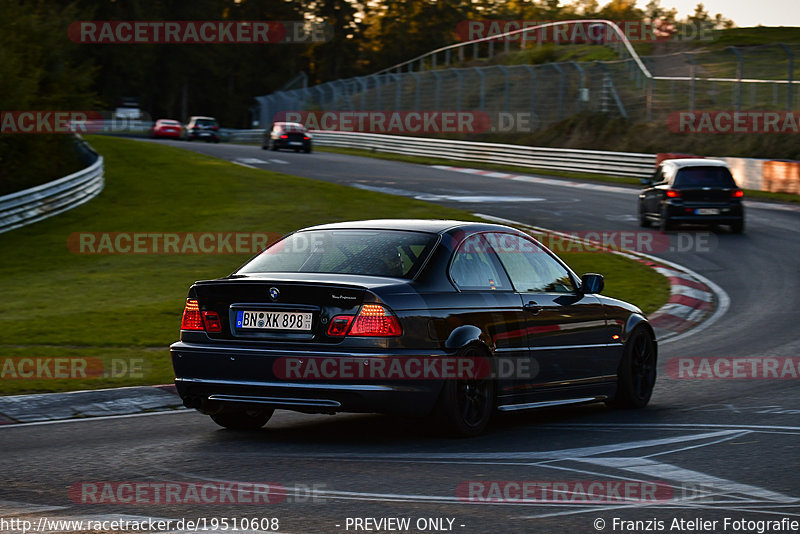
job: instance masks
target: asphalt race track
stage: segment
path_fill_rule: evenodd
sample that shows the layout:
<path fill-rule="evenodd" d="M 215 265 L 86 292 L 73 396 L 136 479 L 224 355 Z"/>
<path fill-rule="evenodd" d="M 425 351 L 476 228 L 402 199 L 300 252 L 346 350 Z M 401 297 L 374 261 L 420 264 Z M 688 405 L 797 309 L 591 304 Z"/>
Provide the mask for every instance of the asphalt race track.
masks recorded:
<path fill-rule="evenodd" d="M 650 406 L 644 411 L 612 411 L 600 405 L 499 416 L 482 437 L 466 440 L 441 440 L 418 422 L 373 415 L 315 416 L 278 411 L 264 430 L 250 435 L 222 430 L 207 417 L 191 411 L 139 416 L 0 427 L 0 469 L 5 483 L 0 486 L 0 516 L 25 510 L 32 516 L 96 518 L 104 515 L 170 518 L 278 518 L 280 532 L 389 532 L 366 522 L 359 529 L 352 518 L 411 518 L 411 532 L 513 533 L 522 532 L 644 532 L 647 526 L 615 525 L 615 519 L 651 521 L 652 531 L 734 532 L 723 520 L 800 520 L 800 400 L 797 375 L 784 379 L 682 379 L 669 377 L 665 367 L 673 358 L 793 358 L 795 372 L 800 354 L 800 211 L 771 209 L 749 205 L 744 235 L 691 230 L 655 255 L 690 268 L 720 286 L 730 298 L 730 310 L 700 332 L 660 345 L 659 380 Z M 266 152 L 255 146 L 162 142 L 260 168 L 409 196 L 561 231 L 637 231 L 634 189 L 615 186 L 569 187 L 546 180 L 498 178 L 403 163 L 326 153 Z M 272 504 L 77 504 L 67 491 L 76 484 L 102 481 L 171 482 L 237 481 L 280 484 L 288 493 Z M 626 488 L 657 484 L 656 498 L 588 500 L 575 489 L 576 481 Z M 508 481 L 567 482 L 567 493 L 518 503 Z M 701 518 L 707 527 L 674 529 L 674 520 Z M 485 488 L 473 494 L 463 488 Z"/>

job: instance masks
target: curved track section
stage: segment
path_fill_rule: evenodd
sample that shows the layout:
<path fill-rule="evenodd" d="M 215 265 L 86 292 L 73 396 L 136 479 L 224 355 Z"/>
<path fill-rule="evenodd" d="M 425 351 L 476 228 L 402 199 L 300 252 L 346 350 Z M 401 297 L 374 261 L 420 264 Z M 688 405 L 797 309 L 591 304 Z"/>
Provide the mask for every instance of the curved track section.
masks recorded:
<path fill-rule="evenodd" d="M 0 507 L 17 517 L 80 517 L 113 514 L 160 517 L 267 516 L 280 518 L 280 532 L 355 532 L 353 519 L 409 518 L 413 526 L 404 532 L 605 532 L 634 530 L 613 525 L 620 520 L 661 521 L 667 532 L 676 520 L 718 521 L 705 532 L 725 531 L 724 520 L 800 520 L 800 487 L 797 482 L 800 402 L 797 377 L 754 379 L 689 379 L 679 374 L 681 359 L 737 362 L 768 358 L 797 364 L 800 284 L 800 213 L 793 209 L 777 210 L 750 205 L 745 235 L 693 232 L 653 254 L 658 260 L 682 264 L 721 288 L 730 298 L 729 309 L 700 331 L 660 346 L 660 377 L 650 408 L 638 412 L 612 411 L 598 405 L 500 416 L 483 437 L 467 440 L 443 440 L 432 436 L 416 422 L 369 415 L 310 416 L 279 411 L 263 432 L 247 435 L 219 430 L 207 417 L 191 412 L 0 428 L 3 453 L 0 464 L 7 482 L 0 490 Z M 528 224 L 570 232 L 593 230 L 637 231 L 634 189 L 596 184 L 576 186 L 528 175 L 513 179 L 327 153 L 268 153 L 248 146 L 169 143 L 251 166 L 422 198 Z M 266 506 L 217 504 L 208 502 L 101 504 L 77 503 L 67 491 L 76 483 L 97 481 L 278 482 L 286 489 L 280 502 Z M 530 492 L 522 500 L 513 483 L 548 483 L 557 493 Z M 615 497 L 618 488 L 651 489 L 651 499 L 631 494 L 623 499 Z M 585 486 L 598 482 L 605 491 L 601 500 L 587 498 Z M 419 529 L 419 519 L 441 519 Z"/>

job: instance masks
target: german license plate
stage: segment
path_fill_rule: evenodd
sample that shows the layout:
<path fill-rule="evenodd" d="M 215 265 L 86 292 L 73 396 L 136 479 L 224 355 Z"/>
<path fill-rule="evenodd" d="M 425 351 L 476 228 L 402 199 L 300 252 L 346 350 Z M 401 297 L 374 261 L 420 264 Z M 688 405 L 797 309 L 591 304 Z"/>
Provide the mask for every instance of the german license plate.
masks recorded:
<path fill-rule="evenodd" d="M 293 312 L 253 311 L 242 310 L 244 311 L 237 311 L 236 322 L 236 327 L 242 329 L 270 330 L 279 331 L 310 331 L 312 327 L 312 313 L 302 312 Z"/>
<path fill-rule="evenodd" d="M 290 143 L 289 141 L 289 145 L 294 146 L 298 146 L 302 145 L 302 142 L 295 141 L 291 141 Z"/>
<path fill-rule="evenodd" d="M 720 211 L 719 209 L 715 208 L 699 208 L 695 210 L 695 214 L 700 215 L 719 215 Z"/>

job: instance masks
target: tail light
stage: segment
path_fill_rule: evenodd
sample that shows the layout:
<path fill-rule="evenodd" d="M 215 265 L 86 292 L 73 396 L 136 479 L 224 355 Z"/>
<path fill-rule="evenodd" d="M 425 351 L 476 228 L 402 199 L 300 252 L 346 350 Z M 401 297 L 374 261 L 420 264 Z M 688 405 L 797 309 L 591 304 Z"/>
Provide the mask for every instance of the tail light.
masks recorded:
<path fill-rule="evenodd" d="M 402 335 L 402 329 L 396 316 L 384 306 L 377 304 L 364 304 L 357 316 L 345 315 L 338 315 L 333 318 L 328 329 L 328 335 L 333 337 L 354 336 L 383 337 L 394 337 Z"/>
<path fill-rule="evenodd" d="M 279 137 L 282 139 L 288 139 L 288 135 L 284 134 Z"/>
<path fill-rule="evenodd" d="M 222 331 L 222 324 L 218 313 L 213 311 L 200 311 L 197 299 L 187 299 L 184 310 L 181 323 L 181 329 L 186 330 L 205 331 L 213 333 L 217 333 Z"/>
<path fill-rule="evenodd" d="M 222 331 L 222 326 L 220 318 L 217 312 L 211 311 L 203 311 L 202 314 L 204 326 L 206 331 L 212 333 L 217 333 Z"/>
<path fill-rule="evenodd" d="M 743 190 L 739 189 L 737 189 L 732 191 L 732 197 L 737 198 L 741 198 L 745 195 L 744 194 Z"/>
<path fill-rule="evenodd" d="M 308 136 L 304 136 L 304 140 L 310 140 L 310 137 Z"/>
<path fill-rule="evenodd" d="M 182 330 L 204 330 L 203 320 L 199 309 L 199 305 L 197 299 L 187 299 L 186 302 L 182 318 L 181 327 Z"/>
<path fill-rule="evenodd" d="M 678 198 L 681 196 L 680 191 L 671 189 L 667 189 L 669 190 L 666 190 L 666 196 L 669 198 Z"/>
<path fill-rule="evenodd" d="M 220 128 L 216 125 L 214 125 L 209 128 L 212 130 L 216 131 Z"/>

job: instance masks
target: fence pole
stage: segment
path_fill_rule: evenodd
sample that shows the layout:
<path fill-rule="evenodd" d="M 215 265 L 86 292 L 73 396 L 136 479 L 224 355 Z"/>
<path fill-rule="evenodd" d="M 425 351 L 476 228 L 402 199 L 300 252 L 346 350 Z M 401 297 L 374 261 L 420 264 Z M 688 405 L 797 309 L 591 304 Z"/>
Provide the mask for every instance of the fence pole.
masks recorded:
<path fill-rule="evenodd" d="M 456 111 L 461 111 L 462 103 L 462 97 L 463 77 L 461 69 L 454 69 L 457 78 L 456 105 Z"/>
<path fill-rule="evenodd" d="M 688 53 L 684 53 L 684 55 L 690 63 L 690 74 L 691 78 L 690 87 L 690 100 L 689 111 L 693 113 L 695 109 L 696 87 L 696 62 L 693 56 Z"/>
<path fill-rule="evenodd" d="M 485 102 L 485 76 L 480 67 L 472 67 L 477 72 L 480 77 L 480 92 L 479 109 L 484 112 Z"/>
<path fill-rule="evenodd" d="M 791 49 L 786 45 L 780 42 L 779 46 L 785 51 L 789 58 L 787 85 L 787 112 L 791 112 L 794 106 L 793 95 L 793 88 L 794 60 L 795 56 Z"/>
<path fill-rule="evenodd" d="M 530 96 L 530 106 L 531 120 L 534 120 L 535 115 L 536 103 L 536 72 L 534 67 L 527 64 L 523 66 L 528 70 L 530 78 L 530 85 L 531 89 Z"/>
<path fill-rule="evenodd" d="M 736 111 L 741 111 L 742 93 L 743 63 L 743 56 L 738 49 L 734 46 L 730 46 L 726 48 L 730 50 L 737 56 L 738 63 L 737 66 L 737 78 L 736 103 Z"/>
<path fill-rule="evenodd" d="M 574 61 L 571 61 L 570 64 L 577 70 L 579 77 L 578 97 L 578 101 L 577 108 L 579 112 L 582 111 L 582 91 L 585 87 L 585 83 L 584 68 Z"/>
<path fill-rule="evenodd" d="M 434 70 L 430 72 L 432 73 L 435 79 L 434 109 L 439 111 L 440 107 L 441 84 L 441 74 L 438 70 Z"/>
<path fill-rule="evenodd" d="M 558 90 L 558 112 L 557 116 L 559 121 L 563 119 L 563 110 L 564 88 L 564 72 L 560 65 L 551 62 L 550 66 L 556 70 L 559 75 Z"/>
<path fill-rule="evenodd" d="M 496 65 L 500 69 L 504 76 L 504 103 L 503 107 L 505 112 L 509 112 L 510 104 L 510 77 L 509 72 L 507 67 L 502 65 Z"/>

